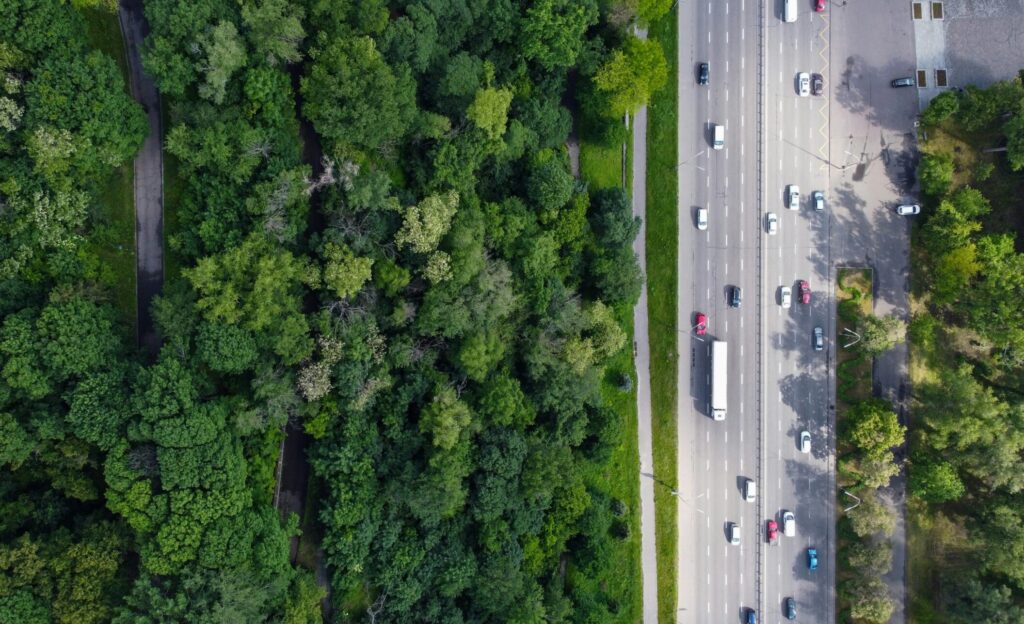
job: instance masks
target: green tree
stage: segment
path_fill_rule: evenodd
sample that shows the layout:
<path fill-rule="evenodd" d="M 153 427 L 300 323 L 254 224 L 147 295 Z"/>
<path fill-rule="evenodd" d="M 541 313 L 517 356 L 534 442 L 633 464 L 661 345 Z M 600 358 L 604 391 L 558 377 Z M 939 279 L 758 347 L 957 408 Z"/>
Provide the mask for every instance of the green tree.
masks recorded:
<path fill-rule="evenodd" d="M 435 395 L 429 404 L 423 408 L 420 418 L 420 431 L 430 435 L 434 446 L 446 451 L 452 450 L 459 441 L 463 431 L 471 425 L 472 417 L 469 407 L 463 402 L 459 400 L 454 390 L 449 387 L 441 387 L 435 390 Z"/>
<path fill-rule="evenodd" d="M 614 50 L 594 76 L 594 82 L 597 88 L 607 99 L 606 114 L 615 117 L 620 117 L 647 103 L 652 95 L 666 84 L 668 75 L 668 66 L 660 45 L 657 41 L 629 37 L 622 48 Z"/>
<path fill-rule="evenodd" d="M 925 461 L 914 464 L 909 472 L 909 486 L 911 493 L 931 503 L 942 503 L 960 498 L 965 494 L 966 489 L 956 470 L 950 463 L 943 461 Z"/>
<path fill-rule="evenodd" d="M 415 84 L 407 72 L 400 69 L 396 71 L 389 67 L 370 37 L 345 37 L 333 41 L 324 47 L 310 51 L 312 61 L 309 74 L 301 80 L 301 90 L 304 100 L 303 114 L 316 126 L 319 133 L 329 140 L 345 145 L 374 149 L 389 141 L 397 140 L 403 137 L 416 114 L 415 95 Z"/>
<path fill-rule="evenodd" d="M 598 6 L 593 0 L 539 0 L 531 5 L 526 11 L 521 28 L 521 51 L 528 60 L 535 60 L 544 68 L 548 70 L 558 67 L 568 67 L 574 65 L 582 48 L 586 30 L 598 21 Z"/>
<path fill-rule="evenodd" d="M 256 0 L 242 4 L 241 9 L 242 21 L 248 29 L 248 38 L 257 58 L 261 58 L 270 65 L 294 63 L 300 60 L 299 46 L 306 34 L 302 24 L 304 13 L 302 5 L 284 0 Z"/>
<path fill-rule="evenodd" d="M 327 242 L 324 247 L 322 255 L 326 261 L 323 270 L 323 278 L 326 285 L 338 298 L 347 299 L 356 295 L 371 277 L 371 272 L 374 260 L 370 258 L 356 257 L 350 248 L 346 245 Z"/>
<path fill-rule="evenodd" d="M 253 333 L 239 326 L 212 322 L 201 322 L 196 339 L 197 352 L 200 358 L 215 371 L 236 374 L 249 370 L 255 365 L 258 355 L 257 341 Z"/>
<path fill-rule="evenodd" d="M 460 366 L 473 381 L 482 382 L 487 378 L 490 372 L 501 359 L 505 352 L 505 344 L 500 335 L 495 331 L 472 333 L 463 343 L 459 350 L 457 358 Z"/>
<path fill-rule="evenodd" d="M 466 115 L 475 125 L 486 133 L 491 139 L 499 139 L 505 134 L 509 108 L 512 102 L 513 94 L 511 90 L 489 87 L 477 91 L 473 101 L 467 109 Z"/>
<path fill-rule="evenodd" d="M 895 608 L 895 603 L 889 594 L 888 589 L 882 581 L 876 577 L 857 576 L 843 584 L 842 592 L 850 602 L 850 615 L 857 620 L 877 624 L 884 624 L 889 621 Z"/>
<path fill-rule="evenodd" d="M 849 566 L 859 574 L 866 576 L 880 577 L 890 571 L 892 563 L 892 545 L 888 542 L 871 540 L 863 542 L 855 542 L 850 545 L 845 553 Z"/>
<path fill-rule="evenodd" d="M 1007 158 L 1011 168 L 1015 171 L 1021 171 L 1024 167 L 1024 113 L 1018 112 L 1013 118 L 1004 125 L 1003 130 L 1007 138 Z"/>
<path fill-rule="evenodd" d="M 233 73 L 244 66 L 246 62 L 246 53 L 244 44 L 234 23 L 229 21 L 221 21 L 212 30 L 209 35 L 201 42 L 206 58 L 203 71 L 205 82 L 199 86 L 199 95 L 217 104 L 221 104 L 225 98 L 227 83 Z"/>
<path fill-rule="evenodd" d="M 429 253 L 435 250 L 443 237 L 449 230 L 459 204 L 459 194 L 453 190 L 440 195 L 430 195 L 416 204 L 405 209 L 402 227 L 395 236 L 395 241 L 398 245 L 409 246 L 415 253 Z"/>
<path fill-rule="evenodd" d="M 952 183 L 955 169 L 952 156 L 944 153 L 923 154 L 920 164 L 918 174 L 922 191 L 926 194 L 935 197 L 941 197 L 945 195 Z"/>
<path fill-rule="evenodd" d="M 858 331 L 861 336 L 861 341 L 857 346 L 870 356 L 876 356 L 891 349 L 897 344 L 905 341 L 906 335 L 906 323 L 894 315 L 880 317 L 873 315 L 864 315 L 860 320 Z"/>
<path fill-rule="evenodd" d="M 922 122 L 928 126 L 935 126 L 956 113 L 959 109 L 959 95 L 953 91 L 946 91 L 933 98 L 921 116 Z"/>
<path fill-rule="evenodd" d="M 890 536 L 895 526 L 895 519 L 891 511 L 877 500 L 873 494 L 865 492 L 862 498 L 862 502 L 847 513 L 847 517 L 854 532 L 861 537 L 869 537 L 879 534 Z"/>
<path fill-rule="evenodd" d="M 903 443 L 906 428 L 899 424 L 897 416 L 888 403 L 881 399 L 871 399 L 857 404 L 849 411 L 848 418 L 851 423 L 847 439 L 868 458 L 884 458 L 890 449 Z"/>

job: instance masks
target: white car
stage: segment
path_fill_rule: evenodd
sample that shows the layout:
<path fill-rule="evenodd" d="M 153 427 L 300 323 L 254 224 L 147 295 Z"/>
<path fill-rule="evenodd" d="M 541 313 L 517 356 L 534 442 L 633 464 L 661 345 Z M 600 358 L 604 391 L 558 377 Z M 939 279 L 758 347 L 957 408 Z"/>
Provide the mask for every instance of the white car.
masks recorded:
<path fill-rule="evenodd" d="M 810 95 L 810 75 L 806 72 L 802 72 L 798 74 L 798 92 L 801 97 L 805 97 Z"/>
<path fill-rule="evenodd" d="M 729 540 L 732 545 L 740 545 L 740 532 L 741 534 L 740 526 L 736 523 L 731 523 L 729 533 L 730 540 Z"/>
<path fill-rule="evenodd" d="M 698 230 L 708 230 L 708 210 L 705 208 L 698 208 L 696 218 L 696 222 Z"/>
<path fill-rule="evenodd" d="M 800 433 L 800 451 L 803 453 L 811 453 L 811 436 L 809 432 L 805 430 Z"/>
<path fill-rule="evenodd" d="M 769 212 L 767 215 L 767 231 L 769 235 L 773 235 L 777 234 L 778 228 L 778 219 L 777 214 L 773 212 Z"/>
<path fill-rule="evenodd" d="M 916 204 L 910 204 L 906 205 L 899 205 L 896 209 L 896 213 L 901 216 L 907 216 L 916 215 L 920 213 L 920 206 Z"/>
<path fill-rule="evenodd" d="M 796 532 L 795 521 L 795 515 L 790 511 L 784 511 L 783 516 L 783 534 L 787 537 L 794 537 Z"/>
<path fill-rule="evenodd" d="M 798 185 L 791 184 L 787 186 L 786 194 L 789 210 L 798 210 L 800 203 L 800 190 Z"/>
<path fill-rule="evenodd" d="M 791 307 L 792 291 L 790 287 L 786 286 L 782 286 L 780 290 L 780 298 L 781 306 L 787 309 Z"/>

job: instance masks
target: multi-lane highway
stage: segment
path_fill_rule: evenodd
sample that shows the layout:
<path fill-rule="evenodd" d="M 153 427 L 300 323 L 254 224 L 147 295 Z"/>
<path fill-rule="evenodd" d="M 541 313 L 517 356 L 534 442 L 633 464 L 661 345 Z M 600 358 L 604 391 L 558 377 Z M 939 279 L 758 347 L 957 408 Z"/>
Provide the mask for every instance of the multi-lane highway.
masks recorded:
<path fill-rule="evenodd" d="M 679 487 L 678 619 L 683 622 L 743 622 L 748 609 L 756 609 L 761 622 L 784 621 L 783 602 L 788 596 L 796 599 L 798 621 L 834 622 L 833 489 L 827 360 L 831 333 L 828 242 L 829 210 L 815 212 L 808 201 L 813 190 L 828 190 L 828 83 L 823 97 L 800 97 L 795 80 L 799 72 L 819 73 L 828 78 L 829 15 L 813 13 L 811 1 L 800 0 L 798 21 L 784 24 L 774 3 L 751 0 L 683 0 L 679 5 L 679 328 Z M 728 416 L 722 422 L 711 420 L 709 341 L 718 339 L 729 342 Z M 782 519 L 782 510 L 794 511 L 797 527 L 796 537 L 780 537 L 777 546 L 765 544 L 765 521 Z M 797 210 L 789 210 L 783 199 L 787 184 L 799 184 L 803 197 Z M 708 334 L 699 337 L 691 330 L 697 311 L 708 315 Z M 744 502 L 742 484 L 749 477 L 759 484 L 756 502 Z M 812 289 L 811 304 L 799 303 L 797 280 L 809 280 Z M 778 289 L 785 284 L 794 290 L 793 307 L 782 309 Z M 802 429 L 812 433 L 812 453 L 800 453 L 797 442 Z M 824 351 L 813 350 L 812 329 L 821 326 L 827 339 Z M 712 126 L 725 126 L 725 147 L 712 149 Z M 769 236 L 764 225 L 767 212 L 777 213 L 779 233 Z M 729 544 L 727 527 L 736 522 L 742 528 L 740 545 Z M 807 570 L 806 548 L 819 550 L 818 570 Z M 708 229 L 698 230 L 695 219 L 697 208 L 708 209 Z M 737 285 L 743 290 L 740 308 L 729 307 L 729 292 Z M 709 63 L 709 85 L 698 85 L 698 66 Z"/>

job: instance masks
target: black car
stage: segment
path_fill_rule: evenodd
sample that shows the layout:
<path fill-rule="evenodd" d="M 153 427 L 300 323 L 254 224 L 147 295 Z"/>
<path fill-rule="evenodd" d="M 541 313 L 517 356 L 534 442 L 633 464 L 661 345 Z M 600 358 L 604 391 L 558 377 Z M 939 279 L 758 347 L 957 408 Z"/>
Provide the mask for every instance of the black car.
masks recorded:
<path fill-rule="evenodd" d="M 914 78 L 910 77 L 905 77 L 901 78 L 895 79 L 890 83 L 893 88 L 904 87 L 912 87 L 916 86 L 916 82 Z"/>
<path fill-rule="evenodd" d="M 730 294 L 730 298 L 729 305 L 735 308 L 739 308 L 741 304 L 741 288 L 738 286 L 733 286 Z"/>
<path fill-rule="evenodd" d="M 812 95 L 816 96 L 820 96 L 823 91 L 823 78 L 821 74 L 814 73 L 811 77 L 811 89 Z"/>
<path fill-rule="evenodd" d="M 785 614 L 787 619 L 792 620 L 796 620 L 796 603 L 794 597 L 787 597 L 785 601 Z"/>
<path fill-rule="evenodd" d="M 699 85 L 709 85 L 709 67 L 708 63 L 704 62 L 699 64 L 698 80 Z"/>

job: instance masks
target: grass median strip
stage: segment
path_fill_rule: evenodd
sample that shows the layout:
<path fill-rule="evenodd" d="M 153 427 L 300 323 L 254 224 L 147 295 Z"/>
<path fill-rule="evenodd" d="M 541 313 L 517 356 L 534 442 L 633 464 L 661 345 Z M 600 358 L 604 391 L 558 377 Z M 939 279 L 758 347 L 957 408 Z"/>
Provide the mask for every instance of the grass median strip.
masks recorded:
<path fill-rule="evenodd" d="M 659 622 L 675 622 L 676 596 L 677 509 L 672 490 L 676 487 L 677 463 L 677 370 L 678 362 L 676 341 L 677 245 L 678 216 L 677 209 L 677 35 L 676 16 L 674 10 L 651 26 L 649 37 L 661 43 L 669 66 L 669 80 L 664 89 L 655 94 L 649 106 L 648 131 L 646 270 L 651 361 L 652 427 L 655 485 L 655 514 L 658 580 Z"/>

